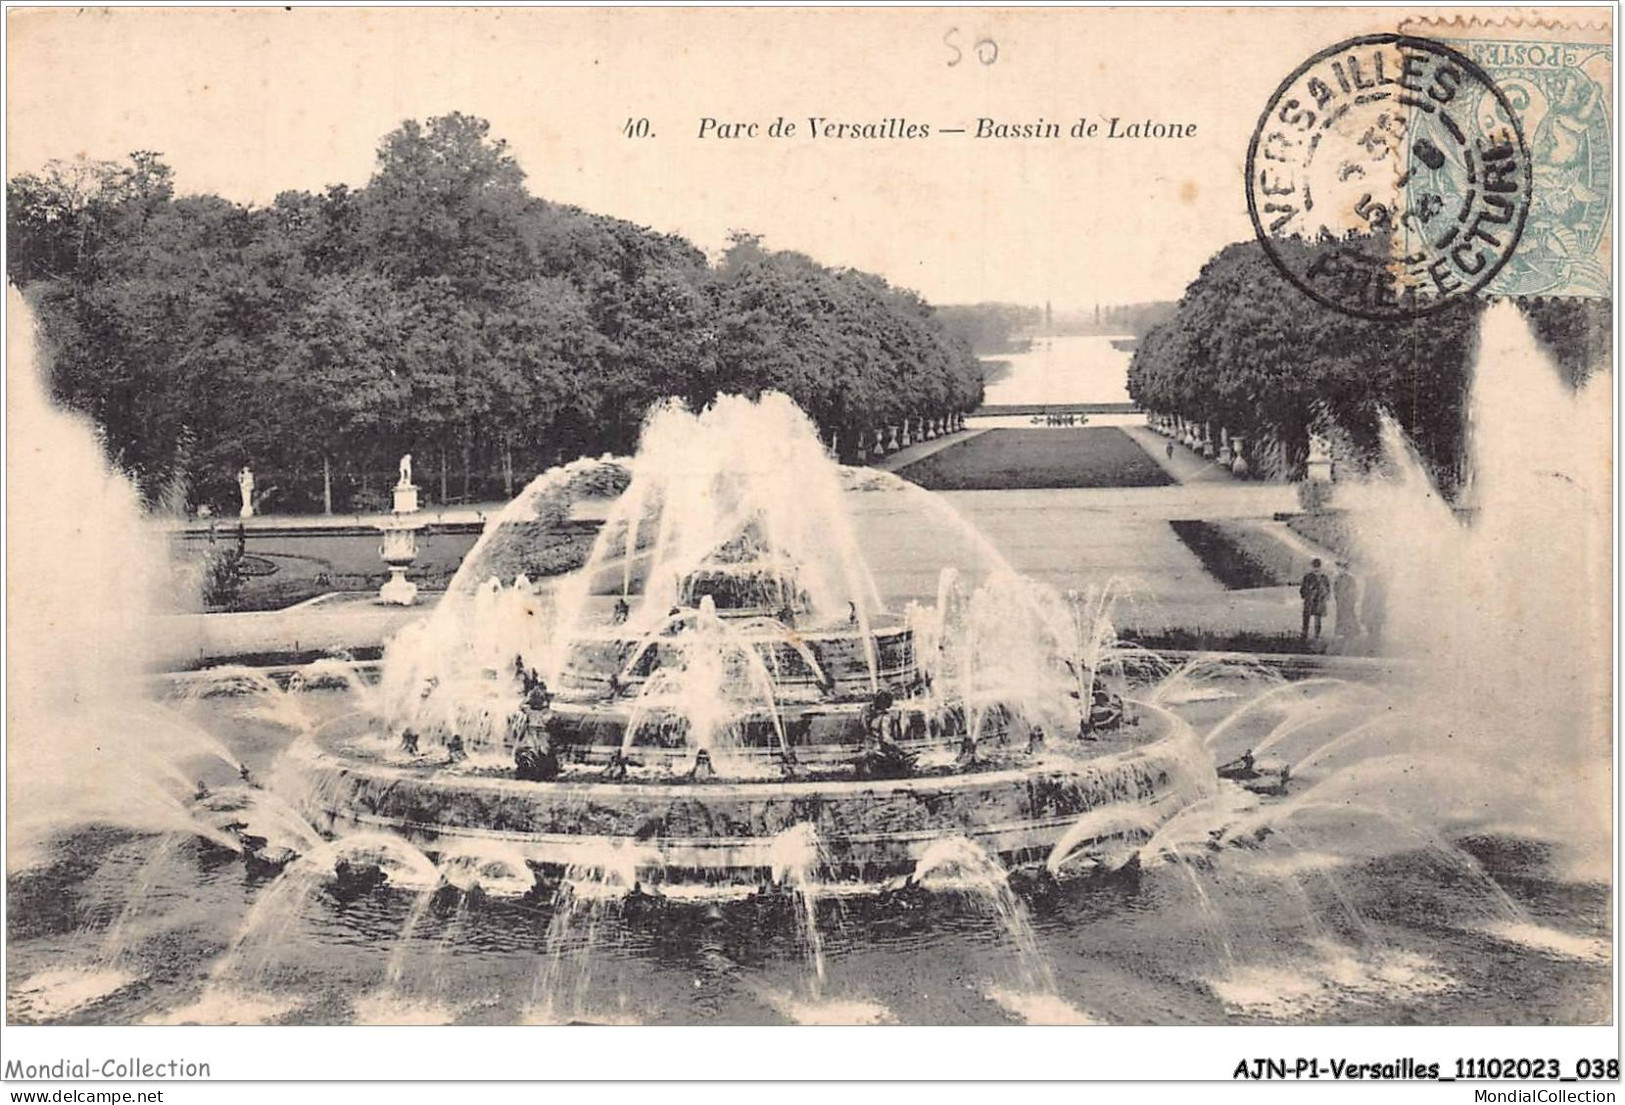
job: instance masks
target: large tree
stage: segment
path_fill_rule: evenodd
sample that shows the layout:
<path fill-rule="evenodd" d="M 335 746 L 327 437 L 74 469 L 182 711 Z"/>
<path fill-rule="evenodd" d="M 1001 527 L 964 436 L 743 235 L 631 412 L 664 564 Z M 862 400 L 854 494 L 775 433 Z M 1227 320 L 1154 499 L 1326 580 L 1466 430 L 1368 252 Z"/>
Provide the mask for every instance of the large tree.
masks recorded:
<path fill-rule="evenodd" d="M 505 141 L 488 139 L 489 123 L 458 113 L 420 123 L 410 120 L 386 137 L 379 147 L 377 170 L 358 199 L 360 245 L 371 266 L 402 282 L 445 277 L 459 296 L 500 297 L 509 283 L 528 275 L 532 267 L 522 228 L 530 198 L 524 187 L 524 173 L 507 151 Z"/>

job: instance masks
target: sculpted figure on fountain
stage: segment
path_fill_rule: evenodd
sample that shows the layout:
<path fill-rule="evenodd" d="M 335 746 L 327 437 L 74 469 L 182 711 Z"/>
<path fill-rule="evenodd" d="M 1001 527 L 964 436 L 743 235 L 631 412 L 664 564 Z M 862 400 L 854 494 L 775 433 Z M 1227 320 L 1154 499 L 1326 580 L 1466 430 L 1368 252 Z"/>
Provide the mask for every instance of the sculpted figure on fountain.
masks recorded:
<path fill-rule="evenodd" d="M 414 514 L 420 509 L 419 498 L 419 489 L 412 480 L 412 455 L 409 453 L 402 456 L 399 465 L 398 481 L 393 490 L 393 510 L 395 514 Z"/>

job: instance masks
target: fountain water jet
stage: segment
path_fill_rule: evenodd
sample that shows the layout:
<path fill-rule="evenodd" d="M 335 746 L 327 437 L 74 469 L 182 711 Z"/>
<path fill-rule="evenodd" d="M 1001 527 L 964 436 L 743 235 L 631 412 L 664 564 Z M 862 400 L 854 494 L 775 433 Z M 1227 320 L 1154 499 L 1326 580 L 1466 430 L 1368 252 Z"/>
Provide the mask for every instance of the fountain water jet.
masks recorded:
<path fill-rule="evenodd" d="M 193 832 L 232 848 L 233 840 L 194 820 L 185 805 L 199 758 L 236 761 L 216 740 L 153 702 L 146 676 L 166 658 L 150 626 L 155 615 L 165 611 L 174 587 L 164 536 L 146 517 L 137 487 L 107 463 L 94 428 L 50 403 L 30 308 L 13 286 L 7 288 L 8 391 L 7 480 L 9 529 L 7 543 L 9 649 L 6 698 L 9 769 L 6 860 L 9 874 L 47 861 L 52 840 L 62 829 L 100 823 L 153 833 Z"/>
<path fill-rule="evenodd" d="M 1609 841 L 1610 582 L 1612 413 L 1608 373 L 1599 373 L 1577 389 L 1568 385 L 1513 303 L 1497 302 L 1484 312 L 1469 402 L 1467 512 L 1454 511 L 1435 488 L 1423 465 L 1392 419 L 1383 423 L 1384 462 L 1377 479 L 1349 486 L 1347 500 L 1357 552 L 1367 574 L 1387 583 L 1385 648 L 1416 661 L 1393 695 L 1396 709 L 1407 718 L 1413 752 L 1481 765 L 1500 780 L 1478 794 L 1477 817 L 1537 826 L 1540 837 L 1565 848 L 1591 850 Z"/>

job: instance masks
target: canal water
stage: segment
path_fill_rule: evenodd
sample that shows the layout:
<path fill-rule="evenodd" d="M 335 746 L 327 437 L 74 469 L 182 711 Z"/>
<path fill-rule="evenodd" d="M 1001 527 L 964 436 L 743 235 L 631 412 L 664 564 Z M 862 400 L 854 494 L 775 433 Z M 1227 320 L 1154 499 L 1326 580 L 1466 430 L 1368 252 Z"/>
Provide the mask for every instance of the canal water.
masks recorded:
<path fill-rule="evenodd" d="M 989 405 L 1008 405 L 1130 402 L 1125 376 L 1133 353 L 1112 344 L 1130 341 L 1126 336 L 1052 336 L 1035 338 L 1029 351 L 1001 355 L 987 360 L 1007 364 L 987 387 L 984 402 Z"/>

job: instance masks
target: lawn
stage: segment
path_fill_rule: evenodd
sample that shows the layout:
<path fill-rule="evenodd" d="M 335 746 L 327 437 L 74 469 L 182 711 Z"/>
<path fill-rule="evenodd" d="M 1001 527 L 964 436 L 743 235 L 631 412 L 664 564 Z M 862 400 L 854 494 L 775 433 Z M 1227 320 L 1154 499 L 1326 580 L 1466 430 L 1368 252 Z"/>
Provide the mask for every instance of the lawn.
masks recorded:
<path fill-rule="evenodd" d="M 1173 520 L 1169 524 L 1179 538 L 1201 561 L 1207 571 L 1229 591 L 1297 584 L 1308 568 L 1309 559 L 1255 522 L 1240 520 L 1201 521 L 1195 520 Z"/>
<path fill-rule="evenodd" d="M 380 536 L 375 532 L 331 532 L 316 530 L 301 534 L 267 533 L 249 529 L 245 535 L 243 557 L 235 582 L 224 584 L 203 598 L 208 611 L 240 612 L 280 609 L 332 591 L 375 591 L 390 575 L 379 554 Z M 418 536 L 419 554 L 407 577 L 427 589 L 443 589 L 478 536 L 467 532 L 444 532 L 432 526 Z M 235 552 L 235 534 L 223 526 L 214 546 L 198 535 L 175 535 L 171 554 L 181 569 L 182 586 L 209 588 L 202 583 L 203 561 Z"/>
<path fill-rule="evenodd" d="M 1133 487 L 1156 486 L 1174 483 L 1161 466 L 1122 431 L 1114 427 L 1073 428 L 993 429 L 902 468 L 896 474 L 932 491 Z"/>
<path fill-rule="evenodd" d="M 1342 558 L 1353 560 L 1359 558 L 1359 551 L 1356 547 L 1350 520 L 1346 511 L 1328 510 L 1317 513 L 1300 513 L 1287 520 L 1288 527 L 1308 540 Z"/>

